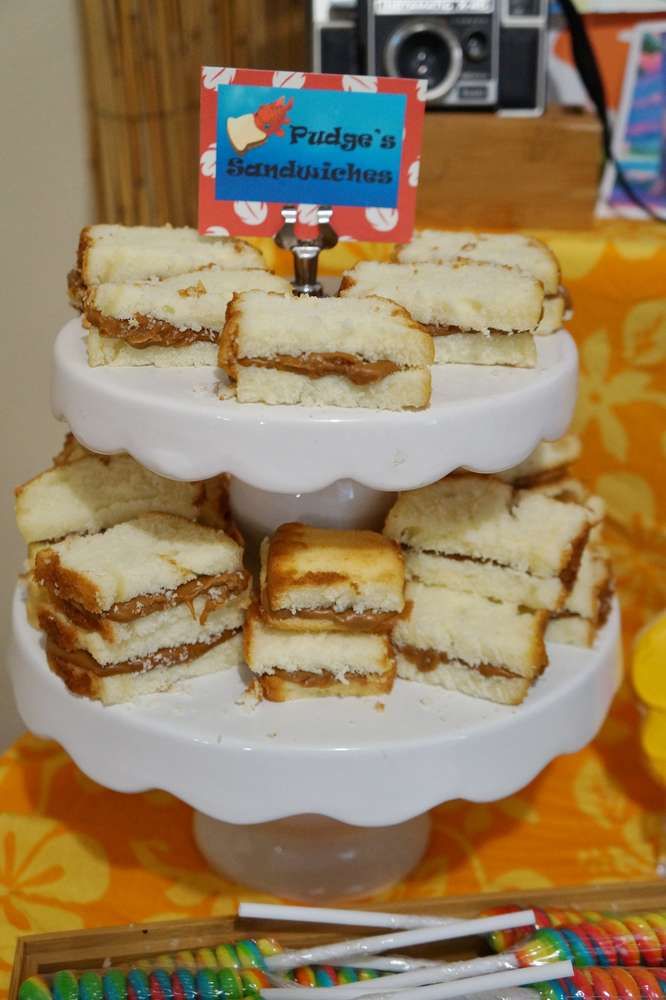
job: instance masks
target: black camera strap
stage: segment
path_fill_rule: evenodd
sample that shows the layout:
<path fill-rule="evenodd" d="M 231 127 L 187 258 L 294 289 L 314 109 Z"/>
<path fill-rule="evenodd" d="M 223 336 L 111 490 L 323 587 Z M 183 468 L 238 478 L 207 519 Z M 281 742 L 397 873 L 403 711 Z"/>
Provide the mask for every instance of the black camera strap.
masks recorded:
<path fill-rule="evenodd" d="M 605 90 L 597 60 L 582 16 L 574 5 L 573 0 L 559 0 L 570 33 L 574 62 L 590 99 L 594 106 L 602 128 L 602 145 L 605 159 L 613 164 L 616 172 L 617 182 L 629 199 L 653 219 L 660 222 L 666 222 L 666 218 L 662 217 L 642 198 L 629 181 L 612 151 L 612 132 L 609 120 Z"/>

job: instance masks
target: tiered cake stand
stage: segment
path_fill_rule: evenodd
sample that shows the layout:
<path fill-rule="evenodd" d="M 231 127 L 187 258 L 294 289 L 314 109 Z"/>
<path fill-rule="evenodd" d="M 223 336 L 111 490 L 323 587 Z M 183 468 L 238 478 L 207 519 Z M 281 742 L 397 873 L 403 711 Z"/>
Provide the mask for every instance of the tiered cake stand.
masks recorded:
<path fill-rule="evenodd" d="M 125 793 L 160 787 L 194 806 L 196 840 L 211 864 L 242 882 L 292 898 L 319 899 L 363 894 L 392 883 L 417 863 L 427 843 L 429 808 L 456 797 L 482 802 L 501 798 L 523 787 L 556 756 L 578 750 L 596 735 L 610 704 L 619 679 L 619 610 L 615 606 L 592 651 L 557 644 L 549 647 L 550 666 L 519 708 L 500 706 L 423 685 L 398 681 L 390 697 L 307 701 L 252 706 L 243 700 L 245 680 L 232 672 L 193 680 L 167 693 L 108 708 L 72 695 L 47 666 L 40 634 L 27 624 L 21 588 L 15 598 L 10 666 L 20 713 L 32 731 L 60 742 L 84 772 L 105 786 Z M 566 331 L 539 340 L 536 371 L 456 366 L 434 368 L 431 408 L 416 413 L 246 405 L 216 398 L 217 371 L 205 369 L 89 369 L 80 322 L 74 319 L 59 334 L 55 348 L 53 406 L 83 444 L 100 453 L 127 451 L 148 468 L 172 478 L 201 479 L 229 471 L 233 512 L 251 540 L 286 520 L 300 519 L 328 526 L 378 527 L 395 491 L 422 486 L 461 466 L 484 472 L 498 471 L 522 460 L 540 440 L 560 437 L 570 422 L 576 394 L 577 360 L 575 345 Z"/>

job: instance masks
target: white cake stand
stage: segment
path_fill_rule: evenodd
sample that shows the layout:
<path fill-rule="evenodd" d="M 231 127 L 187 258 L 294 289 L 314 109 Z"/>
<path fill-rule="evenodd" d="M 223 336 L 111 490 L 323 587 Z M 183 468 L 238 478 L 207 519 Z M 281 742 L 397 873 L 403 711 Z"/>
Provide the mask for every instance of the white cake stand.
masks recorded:
<path fill-rule="evenodd" d="M 84 772 L 109 788 L 129 792 L 153 788 L 168 790 L 194 807 L 196 840 L 213 867 L 257 888 L 300 899 L 361 895 L 392 883 L 412 868 L 426 848 L 429 808 L 454 797 L 487 802 L 523 788 L 554 756 L 579 749 L 595 735 L 609 707 L 619 677 L 619 613 L 616 606 L 593 651 L 552 645 L 549 667 L 519 708 L 500 706 L 415 683 L 398 682 L 390 697 L 244 705 L 244 679 L 234 673 L 194 680 L 169 693 L 110 708 L 73 696 L 47 667 L 40 634 L 27 624 L 21 590 L 15 599 L 10 666 L 20 713 L 31 730 L 61 742 Z M 431 408 L 415 413 L 245 405 L 216 398 L 219 371 L 204 369 L 92 369 L 87 366 L 81 324 L 75 319 L 60 332 L 55 347 L 53 406 L 83 444 L 100 453 L 127 451 L 148 468 L 173 478 L 198 479 L 229 471 L 234 515 L 253 539 L 291 518 L 332 526 L 378 526 L 394 491 L 426 485 L 461 465 L 483 472 L 499 471 L 523 459 L 543 439 L 559 438 L 570 422 L 576 394 L 577 354 L 566 332 L 538 341 L 538 367 L 533 371 L 453 366 L 434 368 Z"/>

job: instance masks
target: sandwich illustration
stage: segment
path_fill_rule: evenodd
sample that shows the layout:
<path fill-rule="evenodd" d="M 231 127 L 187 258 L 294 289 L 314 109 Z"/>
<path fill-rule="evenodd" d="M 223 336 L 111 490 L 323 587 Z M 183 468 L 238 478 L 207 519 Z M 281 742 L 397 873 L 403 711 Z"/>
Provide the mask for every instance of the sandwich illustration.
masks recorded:
<path fill-rule="evenodd" d="M 236 152 L 242 154 L 263 144 L 271 135 L 284 136 L 284 125 L 289 124 L 288 112 L 293 104 L 293 99 L 287 101 L 281 96 L 274 102 L 261 105 L 256 112 L 227 118 L 227 133 L 232 146 Z"/>

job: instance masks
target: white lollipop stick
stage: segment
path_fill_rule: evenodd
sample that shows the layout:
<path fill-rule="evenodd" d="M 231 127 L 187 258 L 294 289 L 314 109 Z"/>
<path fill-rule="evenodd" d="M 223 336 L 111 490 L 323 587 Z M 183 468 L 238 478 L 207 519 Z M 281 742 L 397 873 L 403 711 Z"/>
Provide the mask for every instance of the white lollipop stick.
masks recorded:
<path fill-rule="evenodd" d="M 397 948 L 487 933 L 493 931 L 534 925 L 535 919 L 532 909 L 514 913 L 504 914 L 409 930 L 355 939 L 288 952 L 280 953 L 266 957 L 266 968 L 272 972 L 315 963 L 326 962 L 330 959 L 352 956 L 369 956 Z"/>
<path fill-rule="evenodd" d="M 370 980 L 363 980 L 352 983 L 327 987 L 326 996 L 340 1000 L 349 1000 L 369 994 L 388 993 L 394 990 L 400 991 L 408 987 L 422 986 L 491 973 L 514 968 L 511 957 L 493 955 L 486 957 L 446 964 L 439 964 L 406 972 L 402 972 Z M 272 997 L 276 1000 L 295 1000 L 295 997 L 302 996 L 302 986 L 295 987 L 291 984 L 272 991 Z M 356 964 L 352 958 L 351 963 Z"/>
<path fill-rule="evenodd" d="M 339 925 L 346 925 L 406 929 L 460 922 L 460 918 L 445 916 L 432 916 L 331 908 L 267 904 L 248 902 L 240 902 L 238 910 L 239 917 L 285 921 L 332 923 Z"/>
<path fill-rule="evenodd" d="M 394 972 L 406 972 L 416 969 L 435 966 L 441 964 L 440 960 L 402 956 L 392 955 L 394 956 L 375 956 L 365 957 L 351 956 L 347 958 L 329 959 L 327 964 L 334 967 L 345 966 L 351 966 L 355 968 L 369 968 L 377 971 Z"/>
<path fill-rule="evenodd" d="M 448 982 L 396 990 L 373 993 L 374 1000 L 451 1000 L 451 998 L 484 994 L 489 997 L 505 989 L 541 981 L 545 978 L 558 979 L 573 975 L 573 968 L 570 960 L 546 965 L 515 969 Z M 304 987 L 297 987 L 290 991 L 283 989 L 263 989 L 262 996 L 268 1000 L 302 1000 Z M 357 993 L 360 998 L 365 994 Z"/>

